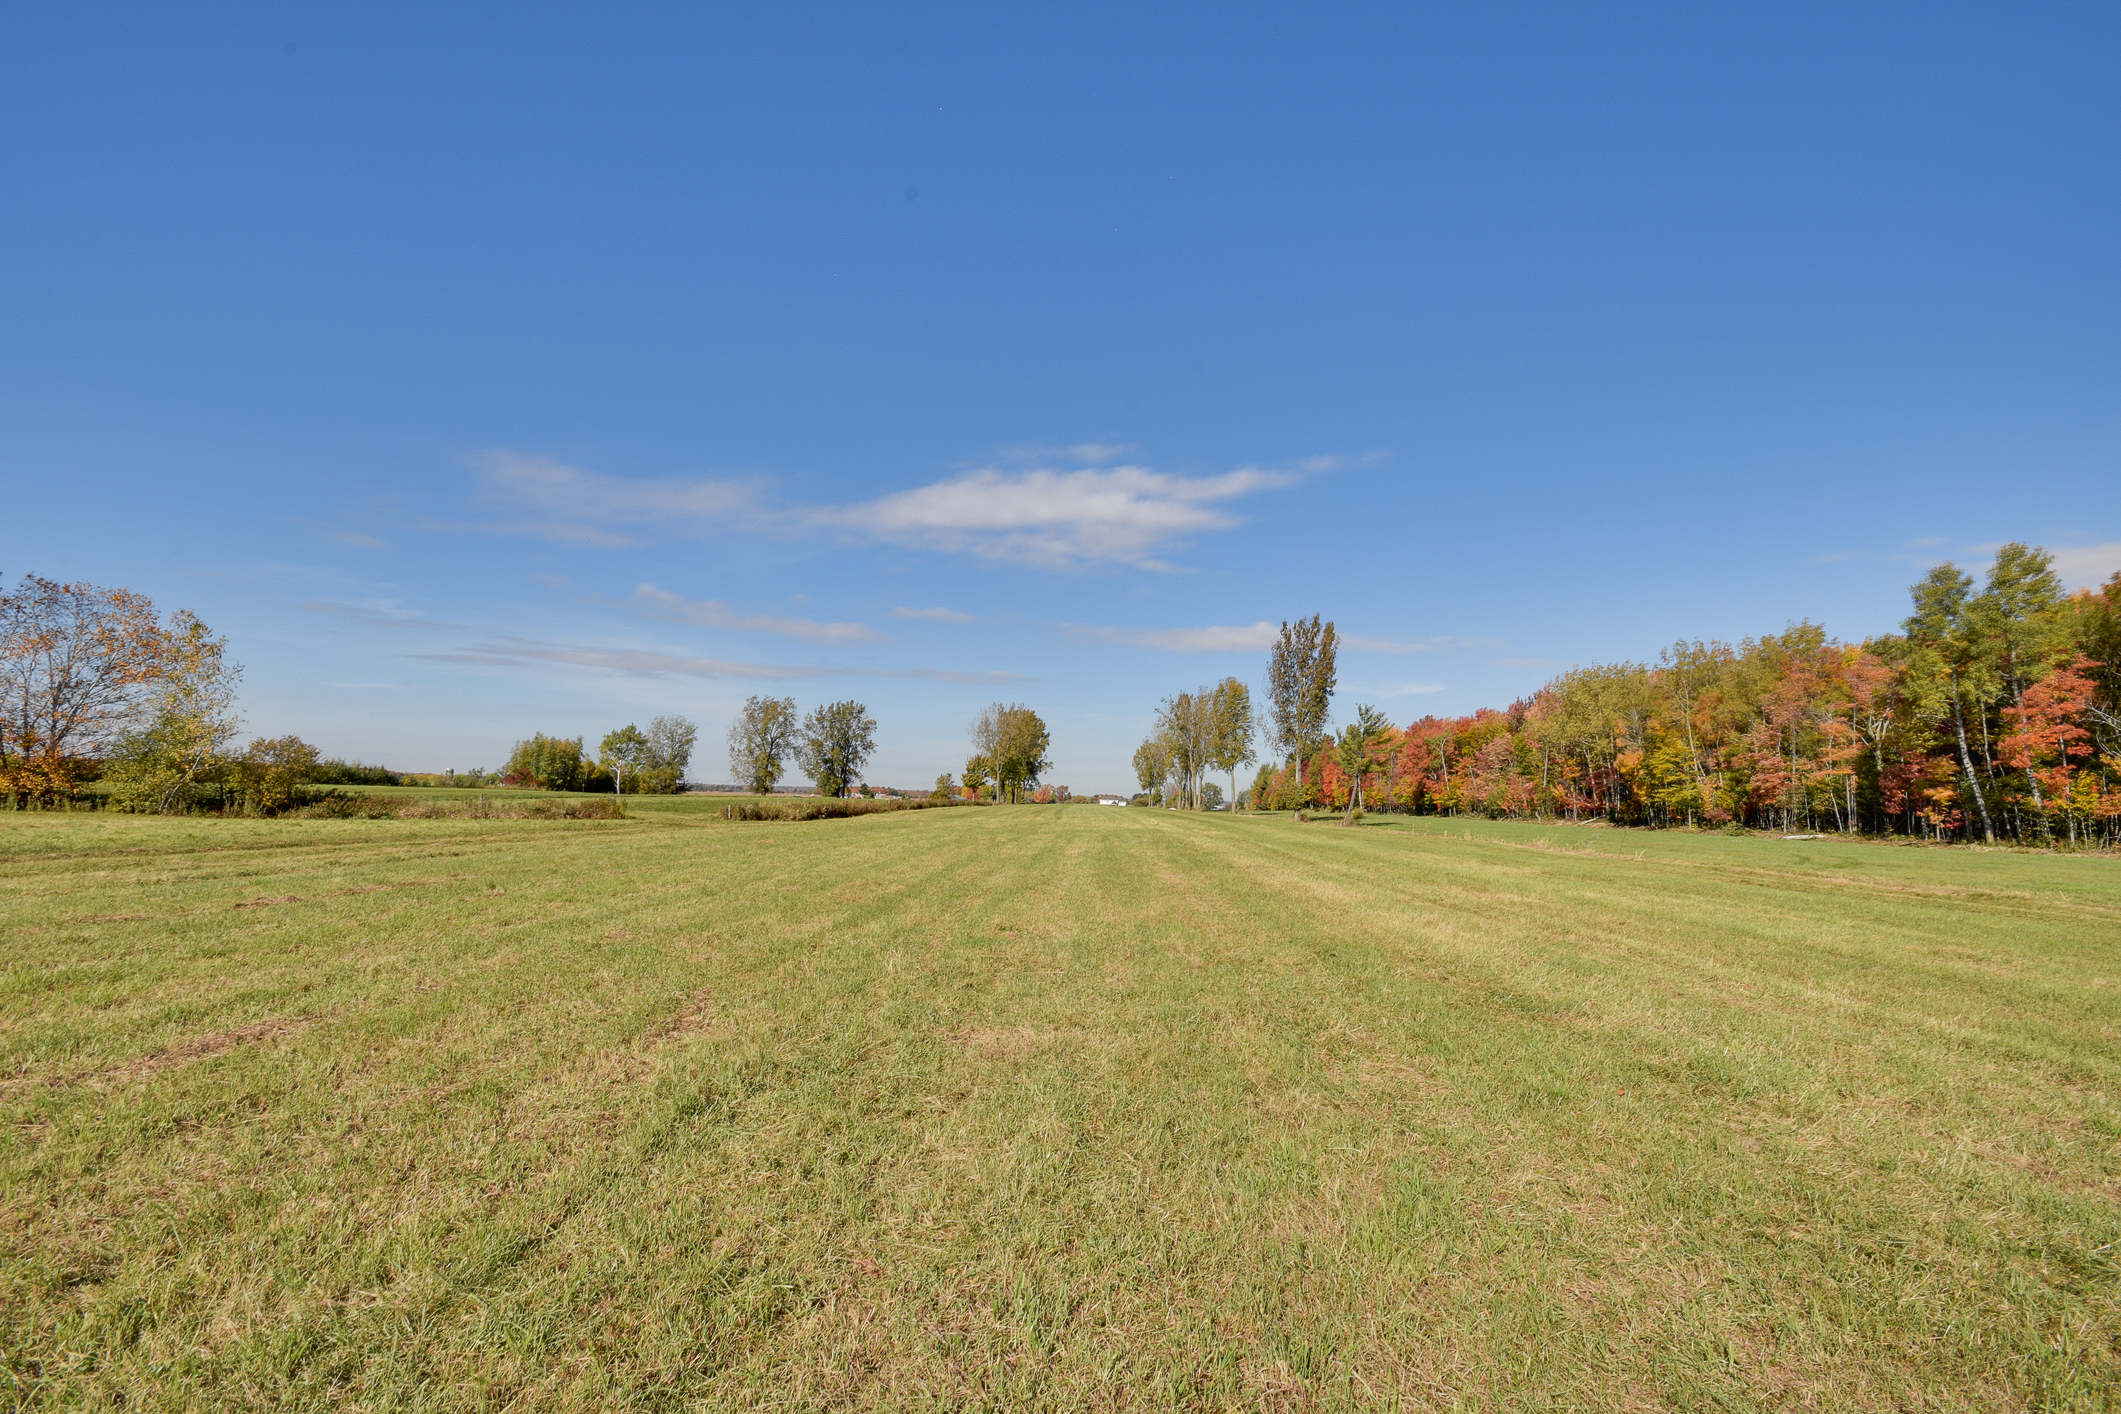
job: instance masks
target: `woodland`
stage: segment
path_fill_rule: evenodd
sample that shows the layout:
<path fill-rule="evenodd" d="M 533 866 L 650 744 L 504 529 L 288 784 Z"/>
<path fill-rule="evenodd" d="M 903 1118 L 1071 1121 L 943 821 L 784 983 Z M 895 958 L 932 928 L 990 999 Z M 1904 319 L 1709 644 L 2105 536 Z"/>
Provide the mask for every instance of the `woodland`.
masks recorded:
<path fill-rule="evenodd" d="M 1941 841 L 2113 847 L 2121 827 L 2121 573 L 2098 589 L 2066 594 L 2046 551 L 2017 544 L 2003 546 L 1981 582 L 1949 562 L 1915 583 L 1901 631 L 1848 644 L 1809 621 L 1741 642 L 1677 641 L 1653 662 L 1576 666 L 1508 707 L 1392 725 L 1368 708 L 1336 735 L 1324 730 L 1335 670 L 1332 624 L 1287 626 L 1275 651 L 1271 708 L 1261 725 L 1280 758 L 1260 767 L 1247 800 L 1267 809 L 1397 810 L 1416 814 L 1903 836 Z M 1175 698 L 1155 740 L 1170 763 L 1155 785 L 1188 802 L 1188 784 L 1228 761 L 1227 734 L 1195 729 Z"/>

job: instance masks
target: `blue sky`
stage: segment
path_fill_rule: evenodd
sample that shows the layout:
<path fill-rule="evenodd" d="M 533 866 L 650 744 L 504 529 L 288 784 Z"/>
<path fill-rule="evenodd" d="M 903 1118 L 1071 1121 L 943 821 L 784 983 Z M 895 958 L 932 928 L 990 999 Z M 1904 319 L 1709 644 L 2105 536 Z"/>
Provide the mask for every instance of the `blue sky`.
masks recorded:
<path fill-rule="evenodd" d="M 2121 568 L 2121 11 L 2111 6 L 1135 7 L 354 7 L 10 7 L 0 31 L 0 570 L 123 584 L 198 611 L 236 645 L 250 727 L 412 770 L 494 765 L 531 730 L 589 734 L 671 710 L 703 725 L 695 778 L 722 779 L 720 733 L 746 693 L 866 700 L 882 725 L 872 780 L 914 785 L 962 764 L 966 722 L 996 697 L 1039 706 L 1055 730 L 1056 780 L 1117 790 L 1158 697 L 1230 674 L 1263 678 L 1262 624 L 1322 611 L 1348 634 L 1339 707 L 1372 700 L 1399 719 L 1508 703 L 1571 662 L 1649 657 L 1676 637 L 1743 637 L 1807 616 L 1850 638 L 1894 627 L 1921 567 L 2018 538 L 2056 548 L 2075 583 Z"/>

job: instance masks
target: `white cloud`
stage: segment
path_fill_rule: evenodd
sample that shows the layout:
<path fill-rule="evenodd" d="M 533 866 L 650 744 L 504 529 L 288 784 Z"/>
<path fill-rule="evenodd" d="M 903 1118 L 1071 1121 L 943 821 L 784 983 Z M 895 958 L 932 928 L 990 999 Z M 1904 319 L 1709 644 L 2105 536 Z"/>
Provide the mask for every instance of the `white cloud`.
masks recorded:
<path fill-rule="evenodd" d="M 1389 696 L 1412 695 L 1422 695 L 1440 692 L 1445 690 L 1446 685 L 1441 683 L 1406 683 L 1384 689 L 1380 695 Z"/>
<path fill-rule="evenodd" d="M 2121 542 L 2109 542 L 2104 544 L 2052 550 L 2055 571 L 2069 589 L 2097 588 L 2117 571 L 2121 571 Z"/>
<path fill-rule="evenodd" d="M 476 524 L 432 527 L 535 535 L 567 543 L 614 549 L 632 545 L 637 535 L 674 532 L 693 535 L 735 529 L 801 534 L 831 527 L 867 539 L 915 548 L 1062 567 L 1090 563 L 1115 563 L 1159 571 L 1174 568 L 1158 555 L 1198 534 L 1228 529 L 1240 523 L 1225 503 L 1346 463 L 1336 458 L 1312 458 L 1292 472 L 1249 467 L 1211 476 L 1183 476 L 1132 465 L 1005 471 L 993 467 L 849 505 L 779 508 L 763 504 L 750 482 L 713 478 L 630 480 L 597 473 L 538 455 L 491 449 L 470 459 L 480 474 L 482 499 L 500 518 Z M 1069 450 L 1076 459 L 1097 462 L 1128 450 L 1121 445 L 1085 444 Z"/>
<path fill-rule="evenodd" d="M 811 512 L 811 519 L 894 544 L 1058 567 L 1088 562 L 1112 562 L 1152 569 L 1171 569 L 1155 552 L 1189 535 L 1230 528 L 1239 521 L 1217 504 L 1293 481 L 1289 474 L 1248 468 L 1211 477 L 1184 477 L 1133 466 L 1010 473 L 989 469 L 861 503 Z"/>
<path fill-rule="evenodd" d="M 899 619 L 953 622 L 975 622 L 975 615 L 943 607 L 922 608 L 898 607 L 891 611 L 892 616 Z"/>
<path fill-rule="evenodd" d="M 743 614 L 718 601 L 690 601 L 645 582 L 637 587 L 633 597 L 636 610 L 650 617 L 717 629 L 774 633 L 813 643 L 876 642 L 881 635 L 859 623 L 827 623 L 770 615 Z"/>
<path fill-rule="evenodd" d="M 1261 621 L 1249 626 L 1213 626 L 1193 628 L 1129 630 L 1116 628 L 1069 624 L 1061 625 L 1064 631 L 1076 637 L 1179 652 L 1228 652 L 1264 650 L 1272 646 L 1280 630 L 1272 623 Z"/>

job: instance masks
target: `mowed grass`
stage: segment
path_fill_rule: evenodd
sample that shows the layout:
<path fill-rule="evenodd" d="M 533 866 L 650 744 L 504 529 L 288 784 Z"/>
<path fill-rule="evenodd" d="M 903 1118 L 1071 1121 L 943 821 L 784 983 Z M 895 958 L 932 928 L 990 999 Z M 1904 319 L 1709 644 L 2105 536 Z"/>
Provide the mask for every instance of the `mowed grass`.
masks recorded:
<path fill-rule="evenodd" d="M 1416 820 L 1363 828 L 1084 807 L 932 811 L 803 824 L 730 824 L 696 801 L 630 801 L 627 821 L 166 821 L 102 815 L 0 816 L 0 1403 L 23 1407 L 469 1409 L 911 1408 L 1918 1409 L 2110 1408 L 2121 1372 L 2121 869 L 2113 860 Z"/>

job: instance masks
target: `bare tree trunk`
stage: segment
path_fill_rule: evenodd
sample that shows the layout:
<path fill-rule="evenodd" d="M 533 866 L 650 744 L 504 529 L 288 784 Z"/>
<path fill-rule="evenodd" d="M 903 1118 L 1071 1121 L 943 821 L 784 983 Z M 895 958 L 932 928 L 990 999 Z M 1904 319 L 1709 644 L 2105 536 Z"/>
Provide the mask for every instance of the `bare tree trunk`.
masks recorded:
<path fill-rule="evenodd" d="M 1994 827 L 1972 762 L 1959 699 L 1954 680 L 1953 705 L 1953 715 L 1958 745 L 1963 767 L 1982 819 L 1986 841 L 1992 845 L 1995 841 Z"/>

